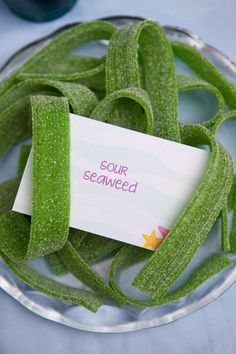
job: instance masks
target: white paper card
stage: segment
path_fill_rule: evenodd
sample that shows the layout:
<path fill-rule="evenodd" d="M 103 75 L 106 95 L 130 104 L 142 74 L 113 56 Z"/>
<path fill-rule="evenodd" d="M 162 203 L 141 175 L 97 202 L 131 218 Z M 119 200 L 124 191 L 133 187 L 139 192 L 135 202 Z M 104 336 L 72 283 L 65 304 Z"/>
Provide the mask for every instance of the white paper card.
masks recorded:
<path fill-rule="evenodd" d="M 153 249 L 157 248 L 190 200 L 206 171 L 209 160 L 210 153 L 204 150 L 147 135 L 83 117 L 71 114 L 71 201 L 70 226 L 79 229 L 142 247 Z M 30 215 L 32 206 L 32 157 L 30 154 L 23 176 L 13 208 L 14 211 Z"/>

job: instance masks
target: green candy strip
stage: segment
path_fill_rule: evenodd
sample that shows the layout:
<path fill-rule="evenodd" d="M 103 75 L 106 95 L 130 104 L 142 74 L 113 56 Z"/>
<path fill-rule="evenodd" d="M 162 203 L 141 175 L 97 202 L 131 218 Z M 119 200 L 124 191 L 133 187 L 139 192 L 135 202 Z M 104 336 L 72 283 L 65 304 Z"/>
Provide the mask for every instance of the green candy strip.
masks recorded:
<path fill-rule="evenodd" d="M 51 271 L 56 275 L 59 276 L 66 272 L 67 272 L 67 268 L 63 262 L 61 260 L 56 251 L 55 253 L 54 253 L 47 255 L 47 260 L 48 260 Z"/>
<path fill-rule="evenodd" d="M 144 21 L 115 32 L 111 37 L 106 60 L 106 90 L 108 95 L 118 90 L 126 89 L 128 87 L 132 87 L 143 88 L 149 96 L 152 106 L 154 118 L 153 131 L 153 135 L 172 140 L 180 141 L 180 137 L 179 124 L 177 118 L 178 111 L 177 92 L 175 68 L 171 45 L 163 29 L 157 23 L 150 21 Z M 118 116 L 122 117 L 124 113 L 124 109 L 119 108 Z"/>
<path fill-rule="evenodd" d="M 0 101 L 2 112 L 6 108 L 13 104 L 17 100 L 31 95 L 44 93 L 50 95 L 55 96 L 58 94 L 63 96 L 67 98 L 74 113 L 82 115 L 87 114 L 97 105 L 97 100 L 95 96 L 90 89 L 85 86 L 78 83 L 57 81 L 46 79 L 31 79 L 25 80 L 10 88 L 4 95 L 0 96 Z"/>
<path fill-rule="evenodd" d="M 222 250 L 226 253 L 230 252 L 230 237 L 228 225 L 228 210 L 227 205 L 222 209 L 221 214 L 221 246 Z"/>
<path fill-rule="evenodd" d="M 107 122 L 111 124 L 117 125 L 131 129 L 136 130 L 143 132 L 147 134 L 151 134 L 153 130 L 153 114 L 149 98 L 144 90 L 136 88 L 131 87 L 129 88 L 120 90 L 114 92 L 107 96 L 99 103 L 91 114 L 91 118 L 98 120 Z M 129 105 L 128 115 L 120 115 L 120 109 L 122 106 L 122 110 Z M 142 112 L 142 114 L 136 114 Z M 115 114 L 117 111 L 118 115 Z"/>
<path fill-rule="evenodd" d="M 67 271 L 67 267 L 66 266 L 63 262 L 58 253 L 58 251 L 47 256 L 51 269 L 56 275 L 58 275 L 62 274 Z M 79 248 L 82 241 L 86 236 L 86 234 L 84 231 L 73 229 L 71 228 L 69 232 L 69 239 L 73 246 L 77 249 Z"/>
<path fill-rule="evenodd" d="M 17 74 L 17 78 L 21 80 L 31 77 L 32 78 L 42 78 L 44 77 L 49 79 L 67 81 L 75 81 L 97 88 L 104 88 L 104 59 L 91 58 L 87 59 L 87 64 L 85 59 L 81 61 L 81 58 L 77 59 L 71 55 L 71 51 L 75 48 L 92 41 L 105 40 L 109 40 L 111 36 L 115 31 L 115 27 L 110 23 L 103 21 L 94 21 L 81 24 L 70 29 L 50 41 L 48 45 L 44 47 L 23 66 Z M 98 81 L 102 79 L 103 85 Z M 70 71 L 73 67 L 76 71 Z M 76 60 L 77 65 L 73 65 Z"/>
<path fill-rule="evenodd" d="M 229 210 L 233 210 L 234 206 L 234 202 L 236 194 L 236 176 L 234 175 L 233 183 L 229 194 L 228 197 L 227 206 Z"/>
<path fill-rule="evenodd" d="M 78 279 L 90 288 L 103 297 L 107 298 L 120 304 L 120 299 L 116 295 L 112 288 L 103 281 L 85 262 L 79 254 L 75 249 L 70 241 L 67 241 L 65 245 L 58 253 L 59 256 L 65 265 L 68 271 L 69 271 Z"/>
<path fill-rule="evenodd" d="M 92 312 L 96 312 L 103 302 L 103 298 L 98 295 L 88 291 L 68 286 L 58 282 L 36 271 L 28 266 L 24 264 L 19 265 L 13 262 L 2 253 L 2 258 L 7 265 L 23 282 L 27 284 L 31 287 L 49 296 L 62 300 L 83 306 Z"/>
<path fill-rule="evenodd" d="M 211 130 L 213 134 L 216 134 L 221 125 L 225 122 L 232 119 L 236 119 L 236 110 L 232 110 L 232 111 L 225 112 L 225 113 L 219 116 L 218 117 L 213 125 Z"/>
<path fill-rule="evenodd" d="M 96 312 L 99 306 L 102 304 L 103 300 L 99 295 L 86 291 L 67 286 L 61 283 L 55 281 L 39 273 L 31 268 L 25 264 L 21 264 L 12 262 L 5 254 L 1 252 L 3 258 L 5 262 L 12 271 L 21 279 L 30 286 L 35 289 L 47 295 L 60 299 L 74 303 L 79 304 L 85 307 L 94 312 Z M 9 249 L 12 253 L 12 246 L 18 249 L 16 255 L 17 256 L 19 252 L 19 248 L 24 251 L 24 244 L 26 240 L 26 236 L 30 231 L 30 225 L 26 218 L 22 215 L 18 214 L 21 218 L 21 224 L 18 218 L 16 222 L 12 219 L 6 230 L 3 229 L 3 225 L 1 222 L 1 234 L 6 231 L 10 232 L 14 232 L 11 234 L 13 238 L 17 238 L 14 245 L 13 244 L 9 245 Z M 18 215 L 11 212 L 12 213 L 7 215 L 15 216 Z M 1 217 L 4 217 L 8 214 L 5 214 Z M 9 225 L 13 228 L 10 230 Z M 7 252 L 6 248 L 5 250 L 6 254 Z"/>
<path fill-rule="evenodd" d="M 136 299 L 138 298 L 131 297 L 124 293 L 121 289 L 118 284 L 118 278 L 120 273 L 125 269 L 133 265 L 150 258 L 152 254 L 151 250 L 144 249 L 130 245 L 126 244 L 119 250 L 113 259 L 109 274 L 109 283 L 110 285 L 124 303 L 127 304 L 138 307 L 150 307 L 158 305 L 154 300 L 150 300 L 144 301 Z"/>
<path fill-rule="evenodd" d="M 21 179 L 21 175 L 19 175 L 1 184 L 0 185 L 0 215 L 12 209 L 15 198 Z"/>
<path fill-rule="evenodd" d="M 101 244 L 106 247 L 102 248 L 99 242 L 94 238 L 89 238 L 93 235 L 89 235 L 85 232 L 78 230 L 71 229 L 70 232 L 69 239 L 64 247 L 58 252 L 52 254 L 48 256 L 48 259 L 52 268 L 53 272 L 58 275 L 66 271 L 70 272 L 78 279 L 86 285 L 97 293 L 104 297 L 116 302 L 120 303 L 120 299 L 116 295 L 112 288 L 103 281 L 87 264 L 87 260 L 91 262 L 98 258 L 111 252 L 111 248 L 107 247 L 106 240 Z M 84 259 L 80 253 L 80 247 L 83 242 L 87 238 L 91 241 L 85 244 L 90 246 L 89 249 L 84 247 Z M 95 247 L 98 245 L 101 247 L 99 248 Z M 113 249 L 115 249 L 113 244 Z M 116 247 L 117 250 L 117 244 Z"/>
<path fill-rule="evenodd" d="M 73 244 L 74 247 L 86 263 L 92 263 L 100 259 L 100 258 L 108 255 L 114 251 L 118 250 L 123 244 L 124 243 L 111 239 L 109 239 L 105 237 L 101 237 L 97 235 L 93 234 L 87 233 L 85 238 L 82 241 L 78 248 Z"/>
<path fill-rule="evenodd" d="M 15 197 L 19 187 L 22 176 L 22 174 L 26 164 L 28 156 L 31 146 L 29 145 L 23 145 L 21 148 L 19 161 L 18 166 L 18 172 L 17 176 L 6 181 L 1 184 L 0 185 L 0 215 L 12 209 L 14 203 Z"/>
<path fill-rule="evenodd" d="M 189 294 L 200 286 L 206 281 L 220 272 L 228 268 L 233 265 L 233 261 L 232 261 L 223 254 L 221 253 L 216 253 L 198 267 L 196 271 L 194 271 L 184 284 L 181 287 L 159 302 L 158 305 L 170 303 L 179 299 Z"/>
<path fill-rule="evenodd" d="M 133 281 L 133 285 L 156 300 L 161 300 L 173 284 L 189 263 L 212 226 L 226 202 L 232 184 L 233 174 L 233 167 L 232 160 L 229 154 L 214 138 L 212 134 L 203 127 L 197 125 L 189 126 L 182 126 L 182 141 L 187 144 L 209 144 L 211 148 L 211 156 L 207 172 L 191 200 L 175 224 L 170 231 L 168 236 L 158 249 L 137 275 Z"/>
<path fill-rule="evenodd" d="M 23 262 L 50 253 L 59 249 L 65 244 L 67 238 L 69 226 L 70 190 L 69 158 L 70 154 L 69 137 L 69 109 L 67 100 L 64 98 L 41 96 L 31 98 L 33 129 L 33 143 L 32 147 L 33 155 L 33 173 L 32 222 L 31 227 L 26 225 L 26 220 L 23 215 L 17 213 L 11 212 L 2 215 L 0 219 L 0 231 L 1 249 L 4 254 L 14 262 Z M 18 239 L 18 234 L 22 234 L 21 246 L 17 247 Z"/>
<path fill-rule="evenodd" d="M 236 176 L 234 176 L 233 182 L 228 198 L 227 204 L 224 209 L 222 213 L 222 225 L 224 225 L 225 223 L 224 230 L 224 234 L 221 236 L 224 237 L 225 235 L 225 242 L 230 242 L 230 251 L 232 253 L 236 253 Z M 225 122 L 229 120 L 236 119 L 236 110 L 232 110 L 232 111 L 227 112 L 218 117 L 214 124 L 212 128 L 212 133 L 216 134 L 221 125 Z M 231 230 L 229 234 L 228 227 L 228 221 L 226 221 L 226 220 L 228 213 L 228 209 L 233 211 L 233 220 Z M 226 247 L 227 251 L 229 251 L 228 249 L 229 247 Z M 227 229 L 226 231 L 226 227 L 227 225 Z"/>
<path fill-rule="evenodd" d="M 29 121 L 29 97 L 23 97 L 4 110 L 0 112 L 0 156 L 7 152 L 13 144 L 23 139 L 30 134 Z"/>
<path fill-rule="evenodd" d="M 24 171 L 32 146 L 30 145 L 22 145 L 21 147 L 19 160 L 18 167 L 18 174 L 22 175 Z"/>
<path fill-rule="evenodd" d="M 209 127 L 214 124 L 218 116 L 219 116 L 224 113 L 225 104 L 224 99 L 221 93 L 217 88 L 205 81 L 195 77 L 186 76 L 182 75 L 178 75 L 177 78 L 177 86 L 179 94 L 186 91 L 198 89 L 204 89 L 210 91 L 215 97 L 218 103 L 218 107 L 216 112 L 215 115 L 206 121 L 203 122 L 202 125 Z"/>
<path fill-rule="evenodd" d="M 25 63 L 9 78 L 2 83 L 0 87 L 0 95 L 2 94 L 19 81 L 29 78 L 45 78 L 62 81 L 76 81 L 86 85 L 86 86 L 100 89 L 104 88 L 104 60 L 95 58 L 76 58 L 76 56 L 71 55 L 71 51 L 77 47 L 92 41 L 107 39 L 109 40 L 116 27 L 106 21 L 94 21 L 75 26 L 52 39 L 51 41 Z M 73 67 L 75 71 L 71 72 Z"/>
<path fill-rule="evenodd" d="M 61 261 L 59 257 L 55 251 L 55 253 L 48 255 L 47 258 L 49 262 L 50 266 L 52 270 L 55 275 L 60 275 L 66 271 L 66 267 L 65 266 Z M 26 163 L 28 159 L 30 151 L 32 146 L 30 145 L 22 145 L 21 147 L 19 160 L 18 169 L 18 174 L 22 175 L 24 171 Z M 17 189 L 13 189 L 13 193 L 12 200 L 14 200 L 16 195 Z M 12 207 L 12 205 L 6 210 L 4 211 L 9 211 Z M 0 201 L 0 205 L 2 205 L 1 203 Z"/>
<path fill-rule="evenodd" d="M 236 194 L 234 195 L 233 210 L 233 219 L 232 226 L 230 234 L 230 251 L 235 254 L 236 254 Z"/>
<path fill-rule="evenodd" d="M 70 201 L 70 136 L 69 113 L 68 101 L 64 98 L 59 98 L 38 96 L 36 97 L 31 97 L 32 121 L 33 125 L 33 142 L 32 146 L 33 160 L 33 168 L 32 215 L 31 232 L 27 258 L 30 259 L 44 255 L 61 248 L 65 243 L 68 235 L 69 227 Z"/>
<path fill-rule="evenodd" d="M 55 96 L 59 94 L 64 96 L 68 99 L 72 112 L 79 115 L 88 116 L 97 104 L 96 96 L 86 87 L 77 83 L 71 83 L 54 81 L 46 79 L 30 79 L 19 83 L 8 90 L 4 95 L 0 96 L 0 105 L 2 109 L 0 115 L 0 155 L 4 154 L 13 144 L 31 134 L 31 117 L 29 113 L 29 95 L 39 95 L 42 93 Z"/>
<path fill-rule="evenodd" d="M 139 300 L 136 298 L 129 296 L 122 291 L 118 284 L 118 277 L 120 272 L 128 267 L 150 258 L 151 252 L 148 250 L 143 249 L 141 250 L 137 247 L 129 245 L 124 245 L 114 258 L 111 267 L 109 281 L 111 286 L 120 298 L 127 304 L 138 307 L 150 307 L 163 305 L 177 300 L 187 295 L 202 285 L 207 280 L 230 266 L 234 263 L 224 255 L 220 253 L 214 255 L 198 267 L 189 277 L 181 287 L 166 296 L 160 300 Z"/>
<path fill-rule="evenodd" d="M 18 190 L 22 176 L 23 171 L 25 167 L 30 149 L 31 145 L 23 145 L 21 148 L 19 161 L 18 166 L 18 172 L 17 176 L 6 181 L 1 184 L 0 185 L 0 215 L 7 212 L 11 210 L 13 206 L 16 194 Z"/>
<path fill-rule="evenodd" d="M 185 63 L 202 79 L 216 87 L 221 93 L 226 103 L 230 109 L 236 109 L 236 89 L 224 76 L 216 67 L 213 63 L 206 58 L 201 52 L 185 43 L 172 41 L 172 47 L 175 55 Z"/>

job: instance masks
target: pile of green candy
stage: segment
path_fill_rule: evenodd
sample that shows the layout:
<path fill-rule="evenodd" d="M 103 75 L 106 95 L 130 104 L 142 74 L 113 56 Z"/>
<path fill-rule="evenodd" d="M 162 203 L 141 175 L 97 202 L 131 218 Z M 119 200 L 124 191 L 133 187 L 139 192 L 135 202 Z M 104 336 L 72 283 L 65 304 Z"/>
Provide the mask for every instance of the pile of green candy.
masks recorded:
<path fill-rule="evenodd" d="M 0 155 L 4 154 L 16 143 L 32 135 L 33 167 L 32 219 L 11 210 L 29 152 L 30 146 L 23 146 L 20 157 L 18 173 L 16 177 L 3 183 L 0 187 L 0 253 L 7 266 L 21 279 L 33 288 L 53 297 L 84 306 L 95 313 L 106 298 L 120 306 L 126 304 L 143 307 L 156 306 L 174 301 L 190 293 L 208 279 L 232 265 L 232 261 L 224 253 L 236 252 L 236 179 L 233 173 L 233 164 L 230 155 L 214 136 L 223 121 L 236 118 L 236 90 L 208 59 L 195 49 L 183 43 L 170 41 L 161 27 L 156 22 L 144 21 L 119 30 L 109 22 L 96 21 L 76 26 L 59 35 L 32 57 L 0 86 Z M 211 151 L 209 165 L 205 175 L 191 200 L 159 248 L 154 252 L 69 228 L 70 198 L 70 154 L 69 111 L 77 114 L 192 146 L 208 145 Z M 178 93 L 199 88 L 209 90 L 218 100 L 218 108 L 215 116 L 201 124 L 182 124 L 178 119 Z M 220 216 L 222 223 L 222 251 L 215 254 L 197 268 L 182 286 L 173 291 L 169 290 L 192 259 L 215 222 Z M 46 256 L 55 275 L 70 272 L 92 291 L 73 288 L 51 279 L 31 268 L 27 263 L 31 260 L 42 256 Z M 145 259 L 145 264 L 131 283 L 150 297 L 149 301 L 143 301 L 127 296 L 118 285 L 118 276 L 122 270 Z M 71 50 L 90 41 L 107 40 L 109 44 L 106 56 L 101 58 L 75 55 Z M 110 253 L 114 254 L 109 276 L 109 284 L 105 283 L 102 279 L 89 265 Z M 196 73 L 196 77 L 176 76 L 174 54 Z M 228 210 L 234 213 L 232 228 L 228 230 Z"/>

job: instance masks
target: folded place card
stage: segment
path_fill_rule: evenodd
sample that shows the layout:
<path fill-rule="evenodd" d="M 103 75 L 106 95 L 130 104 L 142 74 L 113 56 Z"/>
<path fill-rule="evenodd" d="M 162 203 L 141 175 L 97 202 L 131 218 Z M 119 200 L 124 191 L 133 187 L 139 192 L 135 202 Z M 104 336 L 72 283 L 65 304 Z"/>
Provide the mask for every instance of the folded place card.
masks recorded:
<path fill-rule="evenodd" d="M 70 124 L 71 144 L 70 158 L 71 162 L 71 197 L 70 226 L 79 229 L 149 249 L 155 249 L 159 246 L 190 200 L 203 177 L 206 172 L 210 154 L 208 151 L 173 142 L 87 118 L 71 114 Z M 32 208 L 32 152 L 28 160 L 13 208 L 14 211 L 30 215 Z"/>

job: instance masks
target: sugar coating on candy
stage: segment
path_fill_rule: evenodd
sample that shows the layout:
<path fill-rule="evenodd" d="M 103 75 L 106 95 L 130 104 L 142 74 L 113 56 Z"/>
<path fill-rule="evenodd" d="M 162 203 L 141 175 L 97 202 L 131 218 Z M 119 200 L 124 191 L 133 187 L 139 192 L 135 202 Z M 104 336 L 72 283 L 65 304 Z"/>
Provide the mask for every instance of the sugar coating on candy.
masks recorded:
<path fill-rule="evenodd" d="M 30 226 L 29 222 L 23 214 L 17 213 L 11 211 L 7 211 L 9 212 L 3 213 L 0 217 L 0 237 L 1 251 L 11 260 L 15 262 L 20 263 L 25 262 L 25 259 L 27 252 L 29 241 L 30 230 Z"/>
<path fill-rule="evenodd" d="M 30 230 L 30 225 L 26 218 L 21 214 L 10 212 L 6 213 L 12 206 L 12 194 L 15 188 L 12 188 L 11 193 L 7 195 L 7 200 L 6 204 L 1 204 L 2 208 L 5 206 L 4 214 L 1 216 L 0 231 L 0 235 L 5 235 L 9 232 L 9 237 L 3 252 L 1 249 L 1 255 L 5 262 L 14 273 L 27 284 L 37 290 L 49 296 L 52 296 L 59 299 L 81 305 L 93 312 L 96 312 L 101 305 L 103 301 L 102 297 L 96 294 L 86 291 L 67 286 L 61 283 L 55 281 L 34 270 L 25 264 L 21 263 L 22 264 L 12 262 L 6 255 L 6 254 L 10 255 L 12 259 L 19 260 L 23 258 L 25 254 L 28 237 Z M 10 180 L 0 186 L 0 191 L 5 188 L 6 183 L 10 184 L 14 182 L 14 180 Z M 6 222 L 6 226 L 4 229 L 4 219 Z M 8 208 L 5 208 L 7 204 Z M 20 180 L 19 178 L 18 185 Z"/>
<path fill-rule="evenodd" d="M 233 219 L 232 226 L 230 234 L 230 252 L 234 253 L 235 255 L 236 251 L 236 194 L 234 195 L 233 210 Z"/>
<path fill-rule="evenodd" d="M 12 87 L 0 97 L 0 105 L 3 109 L 0 113 L 0 155 L 4 154 L 13 144 L 24 137 L 31 134 L 31 119 L 29 114 L 30 106 L 29 95 L 37 95 L 44 94 L 48 96 L 52 95 L 53 96 L 60 95 L 64 96 L 68 99 L 72 112 L 79 115 L 88 116 L 96 106 L 98 102 L 94 93 L 87 87 L 77 83 L 71 82 L 62 82 L 45 79 L 29 79 L 21 82 Z"/>
<path fill-rule="evenodd" d="M 54 97 L 39 96 L 35 97 L 31 97 L 33 132 L 33 138 L 32 151 L 33 157 L 32 178 L 33 182 L 32 197 L 32 217 L 31 232 L 28 253 L 28 259 L 34 257 L 44 254 L 48 254 L 60 248 L 65 244 L 68 234 L 69 226 L 70 204 L 70 136 L 69 113 L 68 101 L 64 98 Z"/>
<path fill-rule="evenodd" d="M 1 249 L 12 261 L 21 262 L 41 256 L 55 251 L 63 246 L 66 241 L 69 228 L 70 194 L 70 170 L 69 165 L 70 161 L 69 122 L 69 111 L 68 102 L 65 98 L 41 96 L 31 97 L 33 128 L 33 174 L 32 178 L 33 182 L 32 199 L 32 222 L 30 227 L 23 215 L 17 213 L 11 212 L 4 214 L 0 217 L 0 231 Z M 19 243 L 19 248 L 17 245 L 17 240 Z M 24 231 L 25 226 L 27 231 Z M 21 236 L 20 240 L 18 234 Z"/>
<path fill-rule="evenodd" d="M 111 23 L 103 21 L 93 21 L 76 26 L 64 32 L 53 40 L 23 66 L 17 75 L 17 79 L 36 78 L 46 78 L 56 80 L 81 82 L 87 86 L 100 89 L 104 88 L 104 60 L 100 60 L 96 58 L 88 58 L 86 64 L 86 60 L 80 60 L 80 62 L 74 58 L 72 63 L 71 51 L 85 43 L 98 40 L 109 40 L 112 34 L 116 29 Z M 73 65 L 75 72 L 71 71 Z M 76 61 L 76 66 L 74 61 Z"/>
<path fill-rule="evenodd" d="M 106 60 L 106 86 L 107 94 L 129 87 L 134 87 L 143 88 L 149 96 L 151 103 L 154 117 L 153 134 L 166 139 L 180 141 L 179 123 L 177 118 L 178 108 L 176 77 L 173 55 L 171 45 L 163 29 L 156 23 L 152 21 L 144 21 L 115 32 L 111 37 Z"/>
<path fill-rule="evenodd" d="M 133 87 L 128 88 L 119 90 L 112 93 L 106 96 L 97 106 L 91 114 L 91 118 L 99 120 L 108 122 L 108 123 L 124 127 L 128 127 L 130 129 L 136 130 L 150 134 L 153 132 L 153 120 L 154 122 L 152 107 L 148 96 L 146 92 L 142 89 Z"/>
<path fill-rule="evenodd" d="M 230 81 L 217 69 L 213 63 L 204 56 L 201 52 L 185 43 L 179 42 L 172 42 L 172 47 L 175 55 L 188 65 L 199 77 L 208 82 L 217 88 L 221 93 L 224 98 L 225 102 L 231 110 L 236 108 L 236 89 Z"/>
<path fill-rule="evenodd" d="M 58 276 L 61 275 L 67 271 L 67 267 L 65 265 L 61 260 L 57 252 L 55 252 L 48 255 L 47 256 L 47 260 L 49 264 L 51 270 L 54 274 Z"/>
<path fill-rule="evenodd" d="M 227 203 L 227 207 L 229 210 L 233 210 L 235 202 L 236 196 L 236 176 L 234 175 L 233 183 L 229 194 L 228 197 Z"/>
<path fill-rule="evenodd" d="M 230 252 L 230 237 L 228 225 L 228 210 L 227 205 L 225 205 L 221 212 L 221 246 L 222 250 L 226 253 Z"/>
<path fill-rule="evenodd" d="M 7 212 L 12 209 L 16 194 L 18 190 L 19 185 L 21 180 L 21 175 L 19 175 L 9 180 L 4 182 L 5 183 L 0 184 L 0 215 L 3 213 Z"/>
<path fill-rule="evenodd" d="M 138 247 L 126 244 L 119 250 L 113 259 L 109 274 L 109 283 L 110 285 L 124 303 L 134 306 L 139 307 L 148 307 L 157 306 L 157 303 L 152 299 L 144 301 L 138 299 L 133 297 L 127 296 L 129 295 L 122 291 L 118 284 L 118 278 L 120 273 L 125 269 L 135 264 L 148 259 L 151 257 L 151 252 L 146 249 L 141 249 Z"/>
<path fill-rule="evenodd" d="M 227 203 L 221 214 L 222 230 L 222 240 L 223 246 L 227 252 L 236 253 L 236 176 L 234 175 L 232 186 L 228 196 Z M 236 120 L 236 110 L 225 112 L 225 113 L 221 115 L 216 119 L 212 127 L 212 131 L 215 135 L 221 126 L 223 124 L 229 120 Z M 233 215 L 233 219 L 231 229 L 229 233 L 228 220 L 228 210 L 232 210 L 231 211 Z"/>
<path fill-rule="evenodd" d="M 73 287 L 68 286 L 58 282 L 40 273 L 26 265 L 22 264 L 23 265 L 16 264 L 12 262 L 3 254 L 2 255 L 3 259 L 8 266 L 20 279 L 33 288 L 49 296 L 69 302 L 81 305 L 93 312 L 96 312 L 103 302 L 103 298 L 96 294 L 89 291 L 84 290 Z"/>
<path fill-rule="evenodd" d="M 45 46 L 24 63 L 14 74 L 0 85 L 0 95 L 7 91 L 12 86 L 21 80 L 34 77 L 39 78 L 47 78 L 55 80 L 70 81 L 79 81 L 89 87 L 92 87 L 100 89 L 104 88 L 104 70 L 105 66 L 102 59 L 92 58 L 83 59 L 83 57 L 71 59 L 71 50 L 90 41 L 105 39 L 109 39 L 112 34 L 116 29 L 112 24 L 104 21 L 94 21 L 92 22 L 84 23 L 73 27 L 54 38 Z M 71 72 L 72 65 L 75 71 Z"/>
<path fill-rule="evenodd" d="M 205 261 L 198 267 L 194 270 L 184 283 L 183 286 L 181 286 L 174 291 L 157 300 L 149 299 L 151 300 L 140 300 L 136 298 L 128 296 L 119 286 L 118 283 L 117 278 L 122 270 L 127 268 L 132 265 L 150 258 L 150 252 L 144 249 L 140 250 L 138 247 L 130 245 L 124 245 L 115 256 L 111 266 L 109 280 L 110 284 L 124 302 L 130 305 L 143 308 L 163 305 L 177 300 L 195 290 L 205 282 L 206 280 L 231 266 L 233 262 L 221 253 L 217 253 Z"/>
<path fill-rule="evenodd" d="M 2 111 L 0 113 L 0 156 L 4 154 L 13 144 L 21 140 L 25 136 L 29 126 L 29 97 L 24 97 L 16 101 L 13 101 L 11 105 Z"/>
<path fill-rule="evenodd" d="M 186 91 L 198 89 L 204 89 L 212 93 L 215 97 L 218 103 L 217 111 L 216 112 L 214 116 L 208 119 L 201 124 L 205 126 L 210 127 L 215 124 L 216 121 L 219 116 L 224 113 L 225 105 L 224 99 L 221 93 L 217 88 L 205 81 L 195 77 L 193 77 L 182 75 L 177 75 L 177 86 L 179 94 Z"/>
<path fill-rule="evenodd" d="M 107 284 L 87 265 L 79 254 L 72 245 L 70 241 L 67 241 L 66 244 L 58 253 L 63 262 L 66 266 L 69 271 L 77 278 L 90 288 L 100 295 L 104 297 L 119 303 L 119 298 L 116 297 L 116 294 L 111 287 Z"/>
<path fill-rule="evenodd" d="M 109 255 L 111 252 L 116 251 L 124 244 L 122 242 L 111 239 L 105 237 L 101 237 L 97 235 L 86 233 L 85 237 L 77 248 L 76 247 L 74 243 L 73 244 L 74 248 L 78 251 L 80 255 L 86 263 L 91 263 L 95 261 L 99 260 L 99 258 Z M 76 236 L 76 240 L 78 239 Z"/>
<path fill-rule="evenodd" d="M 56 96 L 56 93 L 66 97 L 70 103 L 72 109 L 74 113 L 82 115 L 86 114 L 93 109 L 97 105 L 97 101 L 95 96 L 90 89 L 85 86 L 78 83 L 70 82 L 65 82 L 46 79 L 39 79 L 28 79 L 21 82 L 10 88 L 4 95 L 0 96 L 0 104 L 3 109 L 7 108 L 13 103 L 18 100 L 26 96 L 43 93 L 47 95 Z"/>

